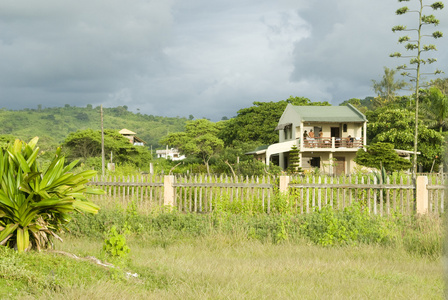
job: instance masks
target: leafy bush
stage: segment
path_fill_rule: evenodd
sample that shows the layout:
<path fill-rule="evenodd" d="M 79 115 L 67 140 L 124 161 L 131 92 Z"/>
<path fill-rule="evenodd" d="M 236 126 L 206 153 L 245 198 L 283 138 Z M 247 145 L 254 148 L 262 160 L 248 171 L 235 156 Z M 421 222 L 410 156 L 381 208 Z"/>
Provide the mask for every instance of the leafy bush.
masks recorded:
<path fill-rule="evenodd" d="M 90 215 L 76 215 L 73 221 L 68 225 L 72 234 L 104 239 L 104 233 L 112 226 L 116 226 L 118 232 L 128 232 L 132 235 L 137 236 L 139 240 L 151 240 L 151 245 L 165 248 L 179 241 L 194 238 L 220 234 L 234 238 L 257 240 L 266 243 L 311 243 L 327 247 L 336 246 L 345 246 L 365 244 L 373 244 L 391 247 L 402 247 L 410 253 L 433 258 L 439 258 L 442 252 L 442 244 L 444 233 L 444 228 L 439 218 L 410 218 L 396 214 L 387 217 L 383 217 L 371 214 L 361 203 L 356 203 L 341 211 L 326 207 L 308 214 L 299 214 L 293 213 L 286 197 L 280 197 L 272 202 L 272 210 L 270 214 L 255 210 L 244 210 L 237 202 L 232 204 L 224 199 L 220 202 L 215 201 L 215 210 L 208 214 L 182 213 L 176 211 L 164 212 L 139 213 L 137 206 L 131 203 L 124 209 L 116 206 L 110 209 L 103 209 L 94 217 Z M 280 202 L 274 205 L 274 201 Z"/>
<path fill-rule="evenodd" d="M 100 208 L 87 200 L 84 194 L 99 194 L 103 191 L 90 188 L 85 185 L 96 172 L 92 171 L 86 171 L 76 174 L 70 173 L 77 162 L 64 167 L 65 159 L 60 153 L 62 149 L 58 148 L 52 162 L 45 170 L 41 171 L 36 161 L 40 149 L 36 145 L 39 138 L 35 137 L 28 144 L 18 140 L 0 151 L 0 245 L 6 245 L 12 248 L 17 248 L 20 252 L 32 249 L 38 249 L 50 247 L 52 237 L 59 238 L 57 234 L 71 219 L 71 213 L 76 211 L 96 214 Z"/>
<path fill-rule="evenodd" d="M 113 257 L 121 258 L 125 258 L 129 253 L 130 249 L 127 245 L 125 236 L 117 232 L 116 226 L 112 226 L 108 233 L 108 237 L 104 240 L 103 249 L 106 253 L 107 254 Z"/>
<path fill-rule="evenodd" d="M 369 215 L 368 210 L 362 208 L 360 204 L 357 203 L 341 211 L 335 211 L 331 206 L 326 206 L 305 217 L 305 221 L 301 228 L 302 233 L 315 243 L 324 246 L 365 243 L 370 244 L 372 243 L 386 244 L 393 238 L 384 219 Z"/>

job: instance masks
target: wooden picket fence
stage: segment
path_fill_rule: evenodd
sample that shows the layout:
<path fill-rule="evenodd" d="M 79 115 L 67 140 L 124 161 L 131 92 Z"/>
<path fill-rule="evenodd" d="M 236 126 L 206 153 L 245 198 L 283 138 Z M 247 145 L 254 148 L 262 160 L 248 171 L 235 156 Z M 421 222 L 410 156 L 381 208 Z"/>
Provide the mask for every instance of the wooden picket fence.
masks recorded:
<path fill-rule="evenodd" d="M 364 207 L 368 207 L 372 214 L 389 215 L 393 212 L 397 212 L 408 215 L 415 212 L 415 187 L 410 176 L 395 178 L 388 177 L 385 183 L 379 181 L 376 177 L 364 176 L 341 176 L 337 177 L 325 176 L 317 177 L 301 177 L 293 178 L 288 187 L 294 189 L 294 198 L 297 202 L 297 206 L 300 207 L 300 213 L 309 213 L 315 208 L 321 208 L 328 205 L 337 209 L 342 209 L 353 204 L 355 202 L 360 202 Z"/>
<path fill-rule="evenodd" d="M 150 209 L 168 204 L 176 207 L 179 211 L 188 212 L 206 213 L 220 208 L 230 208 L 234 210 L 249 210 L 268 213 L 278 211 L 280 206 L 287 205 L 289 209 L 296 213 L 309 213 L 318 208 L 329 205 L 337 209 L 343 209 L 356 202 L 361 202 L 372 214 L 387 215 L 394 213 L 409 215 L 416 213 L 416 186 L 410 176 L 402 175 L 388 178 L 383 182 L 373 176 L 343 176 L 339 177 L 323 176 L 306 176 L 288 177 L 286 191 L 279 188 L 280 178 L 271 176 L 259 177 L 239 177 L 196 175 L 192 176 L 173 176 L 172 184 L 167 185 L 167 176 L 147 175 L 140 176 L 114 177 L 98 177 L 91 181 L 90 185 L 103 189 L 107 193 L 98 197 L 111 199 L 125 203 L 133 201 L 140 207 Z M 428 213 L 443 214 L 445 207 L 445 198 L 446 180 L 441 176 L 429 176 L 427 185 L 428 199 Z M 172 189 L 172 199 L 166 199 L 166 189 Z"/>
<path fill-rule="evenodd" d="M 249 203 L 260 202 L 261 210 L 266 212 L 270 212 L 270 205 L 274 192 L 273 177 L 239 177 L 195 175 L 193 176 L 177 176 L 173 185 L 175 200 L 173 204 L 181 211 L 186 212 L 210 212 L 218 205 L 220 200 L 231 202 Z M 102 177 L 98 176 L 88 184 L 105 190 L 105 195 L 97 196 L 100 198 L 108 198 L 117 200 L 124 204 L 133 201 L 140 207 L 149 209 L 158 206 L 162 206 L 167 203 L 164 198 L 165 180 L 164 176 L 145 175 L 137 176 Z"/>

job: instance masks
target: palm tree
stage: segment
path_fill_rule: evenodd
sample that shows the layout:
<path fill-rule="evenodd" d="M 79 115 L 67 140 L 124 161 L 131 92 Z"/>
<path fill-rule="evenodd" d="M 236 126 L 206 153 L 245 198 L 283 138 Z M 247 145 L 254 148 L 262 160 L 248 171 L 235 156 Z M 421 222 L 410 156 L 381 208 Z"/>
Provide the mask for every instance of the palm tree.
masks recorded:
<path fill-rule="evenodd" d="M 373 85 L 373 90 L 377 93 L 378 97 L 376 100 L 376 106 L 382 106 L 389 103 L 393 101 L 396 96 L 398 91 L 406 86 L 408 84 L 402 80 L 395 80 L 395 76 L 396 70 L 384 67 L 384 72 L 383 79 L 378 82 L 372 79 Z"/>
<path fill-rule="evenodd" d="M 425 118 L 428 123 L 428 127 L 433 128 L 439 129 L 439 132 L 441 132 L 448 129 L 448 96 L 442 92 L 439 88 L 435 87 L 431 87 L 427 93 L 427 97 L 428 105 L 424 105 L 422 109 L 425 115 Z"/>

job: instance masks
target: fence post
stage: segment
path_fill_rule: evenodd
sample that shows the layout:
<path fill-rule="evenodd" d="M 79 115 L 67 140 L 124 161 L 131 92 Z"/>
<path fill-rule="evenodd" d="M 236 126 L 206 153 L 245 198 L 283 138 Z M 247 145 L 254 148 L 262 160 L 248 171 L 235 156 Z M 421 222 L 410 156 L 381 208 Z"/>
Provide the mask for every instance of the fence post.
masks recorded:
<path fill-rule="evenodd" d="M 283 175 L 279 177 L 280 182 L 279 183 L 279 189 L 281 194 L 287 194 L 288 192 L 288 187 L 290 180 L 290 176 L 285 176 Z"/>
<path fill-rule="evenodd" d="M 174 200 L 175 190 L 173 185 L 175 178 L 173 175 L 165 175 L 164 178 L 164 205 L 173 206 L 174 206 Z"/>
<path fill-rule="evenodd" d="M 429 205 L 428 204 L 428 189 L 427 191 L 428 177 L 426 176 L 418 176 L 416 180 L 416 213 L 419 214 L 427 214 Z"/>

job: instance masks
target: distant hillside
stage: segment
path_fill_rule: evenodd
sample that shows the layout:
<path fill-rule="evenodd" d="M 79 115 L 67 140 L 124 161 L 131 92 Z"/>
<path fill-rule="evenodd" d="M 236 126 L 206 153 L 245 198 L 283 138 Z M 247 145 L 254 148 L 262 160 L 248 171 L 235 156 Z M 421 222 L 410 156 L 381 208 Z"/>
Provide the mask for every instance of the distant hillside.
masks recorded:
<path fill-rule="evenodd" d="M 90 104 L 85 108 L 66 105 L 63 107 L 18 110 L 14 111 L 0 108 L 0 134 L 9 134 L 22 139 L 29 139 L 38 135 L 41 139 L 48 140 L 58 144 L 64 141 L 68 134 L 79 130 L 88 129 L 101 130 L 100 113 L 100 107 L 93 108 Z M 121 106 L 113 108 L 103 108 L 104 124 L 104 129 L 114 129 L 118 130 L 126 128 L 137 133 L 137 136 L 144 140 L 148 147 L 158 148 L 162 145 L 157 144 L 161 138 L 170 132 L 175 132 L 184 131 L 184 127 L 187 120 L 186 118 L 161 117 L 129 112 L 125 106 Z"/>

